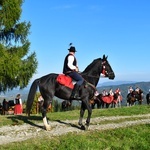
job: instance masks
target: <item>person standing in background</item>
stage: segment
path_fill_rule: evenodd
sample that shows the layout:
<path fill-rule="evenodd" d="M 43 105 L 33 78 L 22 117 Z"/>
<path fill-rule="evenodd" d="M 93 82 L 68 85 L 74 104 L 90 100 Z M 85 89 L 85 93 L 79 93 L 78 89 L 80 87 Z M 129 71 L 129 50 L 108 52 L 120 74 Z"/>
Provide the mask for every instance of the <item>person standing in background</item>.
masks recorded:
<path fill-rule="evenodd" d="M 3 102 L 2 106 L 3 104 L 3 108 L 2 111 L 3 109 L 2 113 L 3 115 L 7 114 L 8 110 L 9 110 L 9 106 L 8 102 L 4 97 Z"/>
<path fill-rule="evenodd" d="M 109 95 L 112 96 L 114 96 L 114 93 L 112 89 L 109 90 Z"/>
<path fill-rule="evenodd" d="M 19 94 L 18 93 L 14 101 L 15 106 L 14 109 L 14 115 L 21 115 L 23 111 L 22 100 L 21 99 L 21 95 Z"/>
<path fill-rule="evenodd" d="M 104 89 L 102 92 L 102 96 L 108 96 L 108 92 Z"/>
<path fill-rule="evenodd" d="M 37 109 L 37 113 L 40 113 L 41 112 L 44 101 L 44 100 L 41 94 L 40 94 L 38 98 Z"/>
<path fill-rule="evenodd" d="M 131 94 L 133 91 L 133 89 L 131 85 L 128 89 L 128 94 Z"/>

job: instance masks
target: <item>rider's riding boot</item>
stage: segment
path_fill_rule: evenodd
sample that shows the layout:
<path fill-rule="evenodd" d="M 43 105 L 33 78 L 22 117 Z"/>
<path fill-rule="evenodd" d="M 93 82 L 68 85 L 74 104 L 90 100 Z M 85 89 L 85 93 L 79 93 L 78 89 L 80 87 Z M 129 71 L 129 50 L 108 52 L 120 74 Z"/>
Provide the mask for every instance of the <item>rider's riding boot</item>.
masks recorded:
<path fill-rule="evenodd" d="M 79 88 L 80 86 L 76 84 L 75 83 L 74 88 L 71 95 L 70 99 L 80 100 L 81 98 L 79 95 Z"/>

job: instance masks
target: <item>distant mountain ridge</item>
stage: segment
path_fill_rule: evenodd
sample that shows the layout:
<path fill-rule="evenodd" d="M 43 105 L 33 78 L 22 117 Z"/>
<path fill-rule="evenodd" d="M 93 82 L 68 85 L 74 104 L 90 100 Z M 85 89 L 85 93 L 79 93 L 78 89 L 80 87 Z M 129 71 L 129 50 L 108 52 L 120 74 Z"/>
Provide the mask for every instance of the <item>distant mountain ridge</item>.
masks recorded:
<path fill-rule="evenodd" d="M 97 87 L 102 86 L 107 86 L 116 85 L 129 84 L 137 83 L 137 81 L 111 81 L 107 82 L 99 83 Z"/>
<path fill-rule="evenodd" d="M 150 86 L 150 82 L 143 82 L 127 81 L 119 81 L 115 82 L 111 81 L 113 82 L 107 82 L 100 84 L 98 84 L 97 89 L 100 92 L 102 92 L 103 89 L 110 90 L 108 89 L 112 88 L 114 92 L 116 88 L 120 88 L 123 98 L 124 103 L 126 101 L 127 91 L 130 85 L 131 86 L 134 88 L 138 87 L 142 89 L 144 93 L 145 98 L 147 96 L 145 95 L 149 92 Z M 21 90 L 17 89 L 15 89 L 11 91 L 6 92 L 5 94 L 1 93 L 0 96 L 0 102 L 2 102 L 5 97 L 7 100 L 11 100 L 14 99 L 17 94 L 20 93 L 23 101 L 26 101 L 27 99 L 27 97 L 29 92 L 30 86 L 28 86 L 28 87 Z"/>
<path fill-rule="evenodd" d="M 6 91 L 8 92 L 2 93 L 0 95 L 0 102 L 2 102 L 4 98 L 7 100 L 14 100 L 17 94 L 21 94 L 21 97 L 23 101 L 26 100 L 27 100 L 27 98 L 29 91 L 29 87 L 23 89 L 19 89 L 17 88 L 11 91 Z"/>

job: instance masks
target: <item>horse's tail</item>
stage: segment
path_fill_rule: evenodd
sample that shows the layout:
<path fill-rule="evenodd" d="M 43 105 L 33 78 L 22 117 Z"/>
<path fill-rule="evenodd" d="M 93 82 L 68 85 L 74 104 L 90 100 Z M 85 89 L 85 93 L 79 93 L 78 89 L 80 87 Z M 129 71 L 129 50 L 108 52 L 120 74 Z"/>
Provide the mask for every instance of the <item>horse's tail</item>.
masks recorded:
<path fill-rule="evenodd" d="M 29 117 L 30 116 L 30 112 L 33 104 L 34 99 L 37 89 L 37 88 L 39 84 L 39 79 L 38 79 L 34 80 L 34 81 L 31 86 L 30 89 L 27 100 L 26 107 L 26 113 Z"/>

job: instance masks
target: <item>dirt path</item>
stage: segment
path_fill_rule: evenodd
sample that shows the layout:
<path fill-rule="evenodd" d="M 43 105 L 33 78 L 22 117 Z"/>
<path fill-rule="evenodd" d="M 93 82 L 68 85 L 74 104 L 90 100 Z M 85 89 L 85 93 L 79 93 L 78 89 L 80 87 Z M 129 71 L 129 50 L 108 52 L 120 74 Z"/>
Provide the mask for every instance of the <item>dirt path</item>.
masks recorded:
<path fill-rule="evenodd" d="M 77 133 L 82 132 L 86 132 L 84 131 L 79 129 L 77 125 L 78 121 L 79 120 L 65 120 L 67 121 L 57 122 L 50 122 L 52 129 L 51 131 L 47 131 L 43 129 L 43 125 L 42 123 L 37 125 L 38 126 L 34 126 L 27 124 L 12 126 L 4 126 L 0 128 L 0 145 L 18 141 L 23 141 L 30 138 L 40 136 L 47 136 L 52 137 L 61 135 L 66 134 L 69 132 L 73 132 Z M 91 120 L 91 124 L 89 128 L 89 130 L 105 130 L 118 128 L 136 125 L 139 124 L 150 124 L 150 114 L 145 114 L 147 115 L 142 115 L 126 116 L 102 117 L 92 118 Z M 127 118 L 133 118 L 133 120 L 129 121 L 124 121 L 124 120 L 119 123 L 113 123 L 101 124 L 102 121 L 108 121 L 106 120 L 115 121 L 122 119 L 126 119 Z"/>

